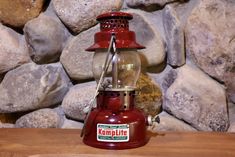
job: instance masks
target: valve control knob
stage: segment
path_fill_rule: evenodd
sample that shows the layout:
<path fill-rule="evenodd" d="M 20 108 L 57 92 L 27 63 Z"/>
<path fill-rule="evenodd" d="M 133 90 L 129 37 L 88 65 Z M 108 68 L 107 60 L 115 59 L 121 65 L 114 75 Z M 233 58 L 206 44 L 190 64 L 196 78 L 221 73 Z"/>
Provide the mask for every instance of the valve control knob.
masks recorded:
<path fill-rule="evenodd" d="M 157 116 L 152 117 L 150 114 L 147 118 L 147 124 L 150 126 L 152 126 L 154 122 L 160 123 L 160 117 L 156 115 Z"/>

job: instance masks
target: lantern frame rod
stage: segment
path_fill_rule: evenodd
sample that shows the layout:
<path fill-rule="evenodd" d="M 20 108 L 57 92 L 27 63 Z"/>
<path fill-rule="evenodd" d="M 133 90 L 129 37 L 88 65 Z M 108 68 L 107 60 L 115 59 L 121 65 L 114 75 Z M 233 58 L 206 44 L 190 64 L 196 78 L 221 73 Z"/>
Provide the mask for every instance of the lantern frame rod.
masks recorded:
<path fill-rule="evenodd" d="M 106 74 L 112 60 L 116 53 L 116 48 L 115 39 L 116 39 L 114 34 L 112 34 L 110 41 L 109 47 L 108 50 L 106 57 L 105 64 L 104 62 L 103 69 L 98 83 L 95 93 L 94 98 L 94 100 L 99 93 L 99 90 Z M 111 58 L 109 59 L 110 54 L 112 54 Z M 113 54 L 112 52 L 113 49 Z"/>
<path fill-rule="evenodd" d="M 84 125 L 81 132 L 80 136 L 83 137 L 85 130 L 88 118 L 93 108 L 97 107 L 93 104 L 96 104 L 94 103 L 98 94 L 99 94 L 99 90 L 102 83 L 103 83 L 104 77 L 108 69 L 110 64 L 113 59 L 114 55 L 116 54 L 116 50 L 115 39 L 116 39 L 114 34 L 112 34 L 110 41 L 109 47 L 107 53 L 105 62 L 103 66 L 103 68 L 98 84 L 93 98 L 92 98 L 88 104 L 89 105 L 82 110 L 84 111 L 82 112 L 87 113 L 87 114 L 84 121 Z M 112 54 L 111 58 L 109 59 L 110 54 Z M 112 52 L 113 50 L 113 54 Z"/>

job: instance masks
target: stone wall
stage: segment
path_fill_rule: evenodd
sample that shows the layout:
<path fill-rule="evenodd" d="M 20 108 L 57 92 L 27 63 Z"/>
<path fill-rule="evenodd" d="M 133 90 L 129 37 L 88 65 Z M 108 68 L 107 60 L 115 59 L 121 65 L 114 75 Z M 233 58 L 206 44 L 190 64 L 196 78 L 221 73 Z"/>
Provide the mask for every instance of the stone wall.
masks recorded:
<path fill-rule="evenodd" d="M 82 128 L 85 115 L 83 110 L 91 99 L 94 93 L 96 85 L 91 70 L 92 60 L 94 53 L 85 51 L 86 48 L 92 45 L 95 32 L 100 31 L 95 18 L 100 14 L 108 11 L 119 10 L 133 14 L 134 18 L 130 23 L 130 29 L 136 32 L 137 41 L 147 48 L 139 52 L 142 63 L 142 72 L 138 81 L 137 86 L 141 92 L 137 97 L 136 106 L 147 114 L 155 115 L 159 114 L 161 121 L 159 125 L 155 124 L 150 128 L 154 131 L 235 131 L 235 25 L 235 1 L 229 0 L 130 0 L 88 0 L 84 1 L 76 0 L 37 0 L 33 1 L 25 0 L 14 1 L 15 6 L 9 0 L 2 0 L 0 6 L 0 128 L 8 127 L 53 128 Z"/>

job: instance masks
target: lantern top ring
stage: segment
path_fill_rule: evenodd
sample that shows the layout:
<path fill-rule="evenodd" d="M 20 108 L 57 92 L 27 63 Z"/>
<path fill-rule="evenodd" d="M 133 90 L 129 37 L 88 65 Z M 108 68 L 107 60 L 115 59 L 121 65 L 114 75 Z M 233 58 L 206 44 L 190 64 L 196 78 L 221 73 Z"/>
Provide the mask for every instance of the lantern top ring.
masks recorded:
<path fill-rule="evenodd" d="M 131 14 L 123 12 L 107 12 L 109 13 L 105 13 L 100 15 L 96 18 L 98 20 L 96 21 L 101 21 L 105 19 L 116 18 L 121 18 L 129 20 L 133 19 L 133 16 Z"/>

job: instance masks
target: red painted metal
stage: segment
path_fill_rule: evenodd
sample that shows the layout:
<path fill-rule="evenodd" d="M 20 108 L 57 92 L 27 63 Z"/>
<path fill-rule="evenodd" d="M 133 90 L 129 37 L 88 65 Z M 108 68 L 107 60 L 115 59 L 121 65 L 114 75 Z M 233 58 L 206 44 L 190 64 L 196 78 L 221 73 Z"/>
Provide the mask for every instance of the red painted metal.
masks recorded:
<path fill-rule="evenodd" d="M 130 105 L 128 109 L 123 108 L 120 104 L 122 100 L 121 99 L 118 91 L 101 91 L 97 98 L 97 108 L 93 109 L 90 114 L 86 128 L 86 130 L 83 141 L 86 144 L 94 147 L 106 149 L 123 149 L 134 148 L 142 146 L 146 144 L 148 140 L 147 135 L 146 137 L 147 125 L 145 115 L 134 107 L 134 103 L 135 95 L 133 90 L 129 101 Z M 97 123 L 108 124 L 129 124 L 130 128 L 130 136 L 128 142 L 105 142 L 97 141 Z M 118 105 L 115 107 L 113 106 Z M 116 107 L 119 106 L 119 108 Z"/>
<path fill-rule="evenodd" d="M 94 45 L 85 50 L 90 51 L 94 51 L 98 49 L 103 49 L 108 48 L 110 40 L 112 34 L 115 34 L 116 40 L 116 48 L 125 49 L 141 49 L 145 48 L 145 47 L 137 43 L 136 40 L 135 34 L 134 32 L 129 30 L 129 24 L 128 20 L 130 20 L 133 18 L 131 14 L 126 13 L 122 12 L 110 12 L 101 15 L 97 17 L 97 21 L 101 22 L 100 23 L 100 32 L 95 33 L 95 41 Z"/>
<path fill-rule="evenodd" d="M 133 148 L 137 147 L 142 146 L 147 143 L 148 139 L 146 134 L 147 126 L 147 121 L 145 115 L 134 107 L 135 98 L 135 91 L 99 91 L 99 95 L 97 97 L 97 107 L 92 110 L 88 117 L 85 129 L 83 141 L 86 144 L 95 147 L 107 149 L 122 149 Z M 96 18 L 100 23 L 100 32 L 95 34 L 95 44 L 88 48 L 87 51 L 94 51 L 100 49 L 107 49 L 112 35 L 115 34 L 115 42 L 116 48 L 121 49 L 141 49 L 146 47 L 141 45 L 136 42 L 135 34 L 133 31 L 129 31 L 129 24 L 128 20 L 130 20 L 134 17 L 130 14 L 122 12 L 111 12 L 100 15 Z M 107 137 L 111 139 L 107 142 L 96 138 L 98 138 L 98 130 L 101 128 L 97 128 L 99 124 L 107 126 L 109 130 L 111 126 L 117 127 L 117 125 L 127 127 L 129 132 L 128 137 L 124 135 L 124 139 L 129 139 L 122 141 L 117 140 L 112 141 L 113 137 Z M 126 95 L 122 92 L 129 93 Z M 106 136 L 101 137 L 106 139 Z M 123 131 L 122 129 L 119 130 Z"/>
<path fill-rule="evenodd" d="M 121 17 L 126 19 L 131 20 L 133 17 L 131 14 L 123 12 L 110 12 L 102 14 L 97 17 L 97 21 L 102 21 L 100 20 L 106 19 L 112 17 L 113 18 L 117 18 Z"/>

